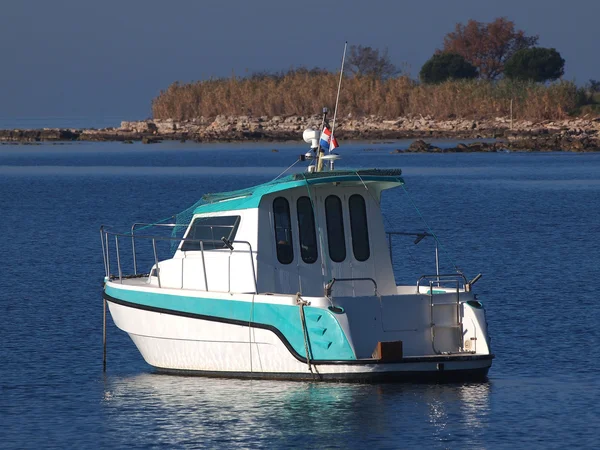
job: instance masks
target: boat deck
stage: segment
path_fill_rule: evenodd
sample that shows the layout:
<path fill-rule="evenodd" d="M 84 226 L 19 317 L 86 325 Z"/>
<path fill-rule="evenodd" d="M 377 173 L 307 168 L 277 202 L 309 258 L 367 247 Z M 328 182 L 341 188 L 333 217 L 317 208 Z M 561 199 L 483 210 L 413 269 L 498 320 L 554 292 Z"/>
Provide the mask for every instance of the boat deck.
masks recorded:
<path fill-rule="evenodd" d="M 118 276 L 114 276 L 110 278 L 111 283 L 112 282 L 129 286 L 149 286 L 148 281 L 149 276 L 146 274 L 137 276 L 124 276 L 121 281 L 120 281 Z"/>

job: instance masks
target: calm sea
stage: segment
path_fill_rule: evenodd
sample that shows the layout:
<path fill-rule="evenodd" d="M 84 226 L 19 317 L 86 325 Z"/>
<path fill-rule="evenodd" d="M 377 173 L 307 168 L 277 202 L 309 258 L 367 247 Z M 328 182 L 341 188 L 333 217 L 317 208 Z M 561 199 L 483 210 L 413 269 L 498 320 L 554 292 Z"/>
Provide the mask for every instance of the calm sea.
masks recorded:
<path fill-rule="evenodd" d="M 241 188 L 272 179 L 307 150 L 299 144 L 266 144 L 207 145 L 167 142 L 150 146 L 109 143 L 81 143 L 66 145 L 0 145 L 0 280 L 0 448 L 128 448 L 185 447 L 208 448 L 535 448 L 596 447 L 600 422 L 600 314 L 598 282 L 600 275 L 600 154 L 539 153 L 477 154 L 391 154 L 406 143 L 354 143 L 343 146 L 338 167 L 402 167 L 407 188 L 385 192 L 383 202 L 388 230 L 426 231 L 421 215 L 443 241 L 443 269 L 460 268 L 471 278 L 481 271 L 483 277 L 474 287 L 486 305 L 495 360 L 486 383 L 429 385 L 409 384 L 367 385 L 213 379 L 159 375 L 145 363 L 128 337 L 108 322 L 108 373 L 102 373 L 102 260 L 99 237 L 101 223 L 126 228 L 134 221 L 149 222 L 173 215 L 197 201 L 203 193 Z M 395 241 L 394 258 L 398 281 L 414 283 L 419 274 L 434 271 L 433 245 L 427 239 L 416 245 L 409 239 Z"/>

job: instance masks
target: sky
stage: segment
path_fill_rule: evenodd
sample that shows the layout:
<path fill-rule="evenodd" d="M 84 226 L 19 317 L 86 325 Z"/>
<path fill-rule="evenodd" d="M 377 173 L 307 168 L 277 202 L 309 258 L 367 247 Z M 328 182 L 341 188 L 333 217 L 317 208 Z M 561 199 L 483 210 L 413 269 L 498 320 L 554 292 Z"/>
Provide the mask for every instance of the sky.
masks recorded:
<path fill-rule="evenodd" d="M 421 66 L 443 42 L 444 35 L 454 29 L 456 23 L 472 19 L 487 22 L 502 16 L 512 20 L 529 35 L 539 34 L 539 46 L 556 48 L 566 61 L 565 78 L 582 84 L 590 79 L 600 79 L 600 0 L 470 0 L 366 1 L 206 0 L 5 0 L 0 12 L 0 118 L 41 118 L 68 117 L 137 120 L 151 117 L 151 100 L 174 81 L 186 82 L 234 74 L 242 76 L 257 71 L 277 71 L 295 67 L 321 67 L 332 71 L 339 70 L 344 43 L 387 49 L 394 65 L 407 67 L 415 78 Z"/>

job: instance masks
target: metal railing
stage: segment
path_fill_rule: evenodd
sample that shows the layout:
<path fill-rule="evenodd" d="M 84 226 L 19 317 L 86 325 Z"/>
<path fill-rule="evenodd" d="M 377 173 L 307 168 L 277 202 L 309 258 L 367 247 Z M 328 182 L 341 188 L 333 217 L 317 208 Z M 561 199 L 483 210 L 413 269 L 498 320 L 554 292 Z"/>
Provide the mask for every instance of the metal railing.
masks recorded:
<path fill-rule="evenodd" d="M 436 333 L 435 328 L 441 326 L 435 323 L 434 307 L 445 305 L 445 303 L 437 303 L 433 300 L 436 294 L 434 287 L 440 288 L 440 283 L 453 284 L 452 288 L 455 293 L 455 301 L 453 305 L 455 309 L 454 314 L 455 325 L 449 326 L 456 330 L 455 335 L 459 352 L 463 350 L 462 335 L 463 337 L 463 324 L 461 319 L 460 306 L 460 282 L 463 281 L 463 289 L 467 291 L 468 282 L 466 278 L 463 274 L 438 274 L 434 275 L 422 275 L 417 282 L 417 293 L 420 293 L 420 288 L 422 280 L 427 280 L 429 284 L 429 290 L 426 294 L 428 295 L 430 304 L 431 339 L 433 351 L 437 354 L 442 354 L 436 347 L 435 342 Z M 450 294 L 453 292 L 444 290 L 443 294 Z M 448 286 L 443 289 L 450 289 Z M 435 282 L 438 286 L 433 286 Z"/>
<path fill-rule="evenodd" d="M 333 278 L 325 287 L 325 296 L 331 298 L 333 285 L 337 282 L 344 282 L 365 281 L 369 281 L 373 283 L 374 287 L 374 296 L 378 296 L 378 292 L 377 285 L 376 281 L 372 278 L 368 277 L 360 277 L 356 278 Z"/>
<path fill-rule="evenodd" d="M 440 283 L 449 282 L 456 282 L 458 287 L 461 279 L 463 282 L 463 289 L 467 290 L 466 289 L 468 282 L 464 274 L 460 273 L 448 274 L 438 274 L 433 275 L 423 275 L 418 279 L 417 284 L 417 293 L 421 292 L 420 291 L 420 286 L 423 280 L 428 280 L 429 283 L 437 283 L 437 287 L 440 287 Z"/>
<path fill-rule="evenodd" d="M 186 228 L 190 225 L 186 224 L 157 224 L 137 222 L 132 225 L 131 229 L 132 239 L 131 237 L 132 243 L 133 262 L 134 270 L 134 274 L 137 274 L 137 262 L 136 257 L 135 240 L 134 233 L 135 235 L 135 230 L 137 226 L 155 227 L 167 227 L 169 228 L 182 227 Z"/>
<path fill-rule="evenodd" d="M 157 279 L 159 288 L 162 288 L 158 255 L 156 247 L 156 243 L 160 241 L 194 242 L 199 244 L 202 262 L 205 285 L 205 290 L 208 290 L 208 278 L 206 270 L 204 243 L 217 244 L 224 245 L 224 250 L 228 249 L 232 254 L 235 250 L 232 244 L 240 244 L 248 246 L 248 253 L 250 257 L 255 293 L 258 293 L 256 272 L 254 260 L 254 252 L 251 243 L 247 241 L 237 240 L 231 241 L 182 238 L 147 235 L 136 235 L 134 232 L 136 225 L 147 225 L 140 223 L 132 225 L 132 233 L 120 233 L 111 231 L 104 225 L 100 226 L 100 231 L 105 271 L 106 277 L 110 279 L 118 279 L 122 285 L 123 279 L 139 277 L 142 275 L 137 273 L 136 240 L 143 240 L 152 243 L 153 256 Z M 122 238 L 128 238 L 132 240 L 132 255 L 134 270 L 133 275 L 124 275 L 122 270 L 119 239 Z M 118 272 L 117 276 L 111 275 L 111 263 L 110 240 L 114 236 L 114 246 Z M 179 226 L 174 224 L 156 224 L 160 226 Z M 231 267 L 229 264 L 229 279 L 231 274 Z"/>

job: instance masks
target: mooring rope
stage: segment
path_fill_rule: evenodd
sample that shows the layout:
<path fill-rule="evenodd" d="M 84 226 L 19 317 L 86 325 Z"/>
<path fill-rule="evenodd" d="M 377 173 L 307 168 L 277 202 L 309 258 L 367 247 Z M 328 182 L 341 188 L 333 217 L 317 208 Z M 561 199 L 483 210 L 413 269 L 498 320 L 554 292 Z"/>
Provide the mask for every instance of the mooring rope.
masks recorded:
<path fill-rule="evenodd" d="M 306 357 L 308 368 L 311 373 L 313 373 L 311 362 L 311 358 L 309 338 L 306 325 L 305 313 L 304 312 L 304 307 L 310 303 L 301 298 L 299 291 L 296 295 L 296 301 L 299 306 L 301 322 L 303 331 L 305 347 Z"/>
<path fill-rule="evenodd" d="M 252 375 L 253 373 L 253 364 L 252 339 L 252 335 L 253 327 L 252 329 L 254 310 L 254 303 L 255 295 L 252 295 L 252 300 L 250 312 L 250 319 L 248 323 L 249 333 L 249 347 L 250 367 L 250 371 Z"/>

